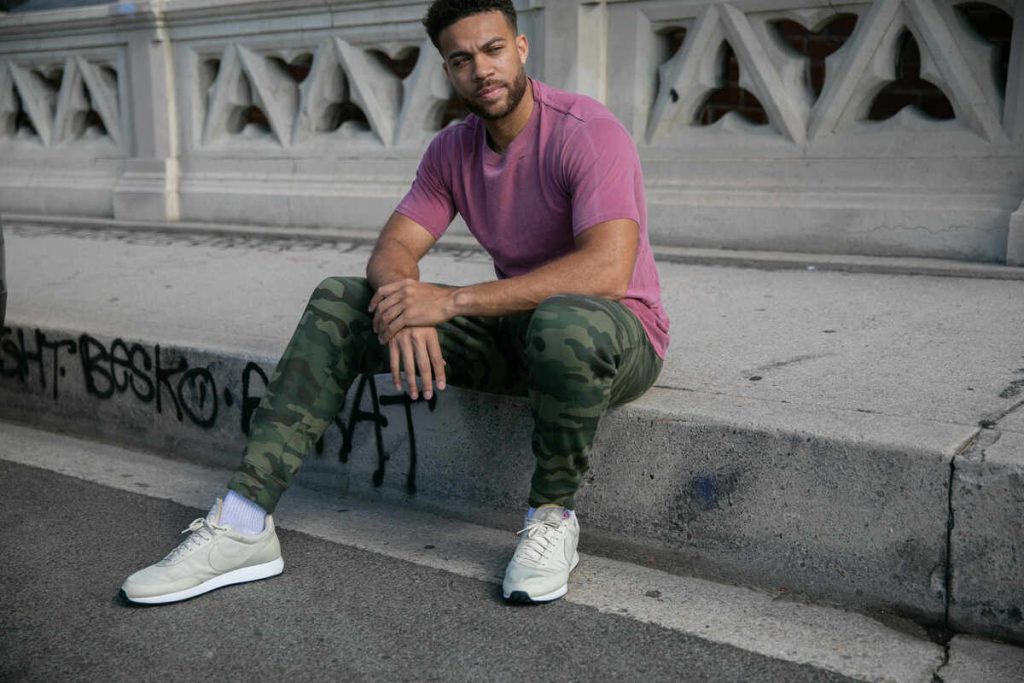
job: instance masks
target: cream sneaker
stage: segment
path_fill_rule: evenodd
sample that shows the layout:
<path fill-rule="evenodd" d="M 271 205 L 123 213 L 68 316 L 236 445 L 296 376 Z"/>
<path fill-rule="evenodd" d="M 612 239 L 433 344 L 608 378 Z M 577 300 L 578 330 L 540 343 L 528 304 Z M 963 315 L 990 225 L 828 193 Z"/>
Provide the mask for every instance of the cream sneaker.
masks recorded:
<path fill-rule="evenodd" d="M 574 512 L 558 506 L 546 505 L 536 509 L 532 518 L 527 519 L 525 527 L 518 532 L 520 540 L 512 558 L 508 565 L 503 583 L 503 598 L 512 602 L 525 603 L 548 602 L 559 598 L 566 594 L 569 574 L 579 563 L 577 544 L 580 531 L 578 521 Z"/>
<path fill-rule="evenodd" d="M 264 531 L 257 535 L 247 535 L 235 532 L 231 527 L 219 525 L 221 503 L 219 499 L 207 517 L 194 520 L 182 533 L 192 532 L 188 538 L 159 562 L 129 576 L 121 588 L 128 600 L 136 603 L 159 604 L 185 600 L 227 585 L 267 578 L 281 573 L 284 566 L 272 518 L 267 514 Z"/>

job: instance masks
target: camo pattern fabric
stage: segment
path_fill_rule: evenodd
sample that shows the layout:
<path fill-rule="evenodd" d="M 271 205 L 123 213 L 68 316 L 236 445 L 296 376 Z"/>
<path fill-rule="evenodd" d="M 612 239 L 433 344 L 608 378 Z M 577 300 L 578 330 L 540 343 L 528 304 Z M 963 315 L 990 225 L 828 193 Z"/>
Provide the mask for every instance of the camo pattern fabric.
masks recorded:
<path fill-rule="evenodd" d="M 574 497 L 589 466 L 588 457 L 600 419 L 609 407 L 635 399 L 653 384 L 662 365 L 638 319 L 621 303 L 593 297 L 562 295 L 549 298 L 532 312 L 500 317 L 457 317 L 437 327 L 449 385 L 496 393 L 528 396 L 534 423 L 532 447 L 537 460 L 529 497 L 529 505 L 556 504 L 573 509 Z M 373 292 L 365 278 L 336 277 L 324 280 L 314 292 L 254 416 L 244 457 L 228 487 L 272 512 L 311 449 L 342 408 L 346 392 L 359 375 L 390 372 L 388 354 L 372 330 L 372 317 L 367 311 Z"/>

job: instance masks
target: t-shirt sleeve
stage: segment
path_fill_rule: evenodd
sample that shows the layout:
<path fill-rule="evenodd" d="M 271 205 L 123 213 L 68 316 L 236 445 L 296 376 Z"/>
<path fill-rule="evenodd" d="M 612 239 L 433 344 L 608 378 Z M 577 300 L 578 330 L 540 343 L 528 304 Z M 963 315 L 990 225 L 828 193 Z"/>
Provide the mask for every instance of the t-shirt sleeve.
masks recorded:
<path fill-rule="evenodd" d="M 600 118 L 585 122 L 568 138 L 563 154 L 563 169 L 568 190 L 571 194 L 574 237 L 597 224 L 610 220 L 627 219 L 640 223 L 640 211 L 636 186 L 639 161 L 635 144 L 623 126 L 616 119 Z"/>
<path fill-rule="evenodd" d="M 429 145 L 421 161 L 411 188 L 396 208 L 396 212 L 406 216 L 425 228 L 436 240 L 443 234 L 454 217 L 455 211 L 450 185 L 446 180 L 449 175 L 443 165 L 445 144 L 444 135 L 438 135 Z"/>

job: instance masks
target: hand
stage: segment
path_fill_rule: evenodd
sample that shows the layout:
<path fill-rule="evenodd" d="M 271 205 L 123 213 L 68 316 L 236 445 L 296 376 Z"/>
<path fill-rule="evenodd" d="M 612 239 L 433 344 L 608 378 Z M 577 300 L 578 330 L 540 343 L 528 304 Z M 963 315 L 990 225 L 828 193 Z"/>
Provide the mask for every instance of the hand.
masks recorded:
<path fill-rule="evenodd" d="M 373 328 L 382 343 L 389 343 L 398 332 L 408 327 L 436 326 L 452 318 L 452 294 L 455 289 L 422 283 L 416 280 L 406 278 L 383 286 L 378 289 L 371 300 L 368 311 L 373 314 Z"/>
<path fill-rule="evenodd" d="M 436 329 L 431 326 L 404 327 L 388 341 L 391 371 L 396 391 L 402 392 L 401 374 L 404 367 L 409 396 L 414 400 L 418 399 L 417 368 L 423 389 L 423 397 L 428 400 L 432 398 L 435 384 L 438 390 L 444 390 L 446 385 L 445 366 Z"/>

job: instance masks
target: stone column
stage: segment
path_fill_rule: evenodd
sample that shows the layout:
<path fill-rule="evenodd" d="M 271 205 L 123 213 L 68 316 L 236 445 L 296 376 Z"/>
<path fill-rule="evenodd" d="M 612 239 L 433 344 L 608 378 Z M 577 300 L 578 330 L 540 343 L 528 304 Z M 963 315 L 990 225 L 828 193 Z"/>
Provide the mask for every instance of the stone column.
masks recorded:
<path fill-rule="evenodd" d="M 1015 6 L 1017 10 L 1014 25 L 1008 69 L 1008 77 L 1004 117 L 1010 138 L 1019 145 L 1024 142 L 1024 2 L 1017 0 Z M 1024 199 L 1010 218 L 1007 241 L 1006 264 L 1013 266 L 1024 266 Z"/>
<path fill-rule="evenodd" d="M 172 46 L 163 15 L 164 0 L 157 0 L 144 6 L 124 1 L 117 6 L 122 20 L 127 23 L 129 78 L 127 91 L 131 99 L 131 156 L 126 162 L 124 172 L 114 188 L 114 217 L 118 219 L 153 221 L 177 221 L 179 216 L 178 181 L 178 150 Z"/>
<path fill-rule="evenodd" d="M 542 78 L 545 82 L 563 89 L 588 95 L 603 102 L 606 98 L 607 34 L 606 26 L 607 8 L 604 0 L 547 0 L 542 6 L 536 21 L 537 36 L 531 48 Z"/>
<path fill-rule="evenodd" d="M 1012 266 L 1024 266 L 1024 200 L 1020 206 L 1010 217 L 1007 244 L 1006 264 Z"/>

